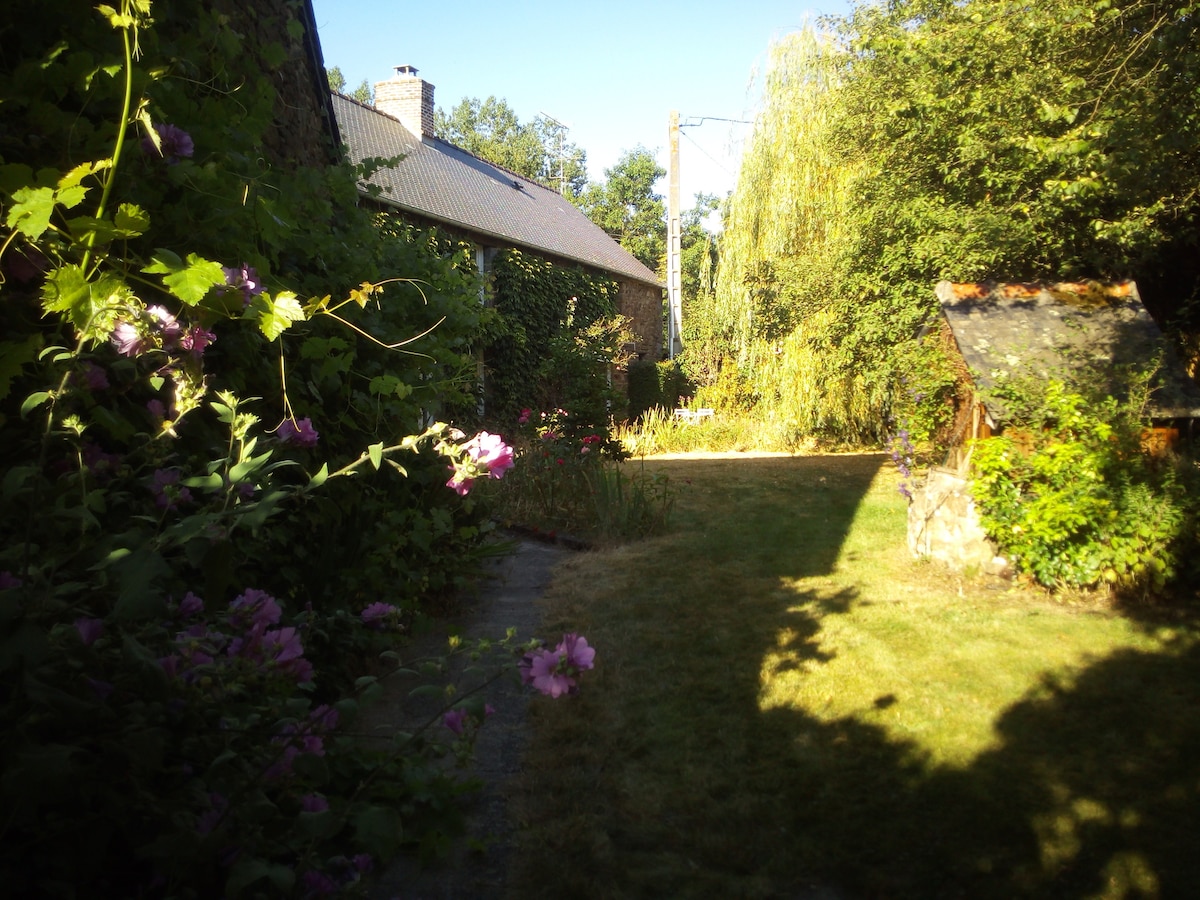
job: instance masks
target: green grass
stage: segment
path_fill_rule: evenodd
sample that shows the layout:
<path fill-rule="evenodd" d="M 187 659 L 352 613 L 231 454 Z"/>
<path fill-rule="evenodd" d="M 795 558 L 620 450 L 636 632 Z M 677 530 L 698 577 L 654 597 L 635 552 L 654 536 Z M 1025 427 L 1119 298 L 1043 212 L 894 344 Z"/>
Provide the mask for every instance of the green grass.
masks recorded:
<path fill-rule="evenodd" d="M 817 884 L 854 897 L 1183 896 L 1200 882 L 1200 857 L 1194 847 L 1200 816 L 1200 644 L 1190 623 L 1161 623 L 1095 606 L 1069 606 L 993 584 L 967 583 L 906 555 L 904 506 L 883 456 L 848 456 L 646 462 L 647 468 L 667 473 L 679 492 L 670 534 L 575 558 L 560 569 L 548 595 L 545 632 L 580 630 L 599 652 L 576 697 L 533 704 L 534 733 L 516 801 L 524 832 L 511 892 L 524 896 L 541 885 L 587 897 L 792 897 Z"/>

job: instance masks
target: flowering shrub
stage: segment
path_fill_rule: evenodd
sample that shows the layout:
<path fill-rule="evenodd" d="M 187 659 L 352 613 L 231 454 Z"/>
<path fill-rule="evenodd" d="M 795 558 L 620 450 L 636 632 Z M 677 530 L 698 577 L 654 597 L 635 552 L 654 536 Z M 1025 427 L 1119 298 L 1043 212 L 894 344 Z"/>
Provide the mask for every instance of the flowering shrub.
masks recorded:
<path fill-rule="evenodd" d="M 53 1 L 28 9 L 27 39 L 0 63 L 0 98 L 9 126 L 0 131 L 0 726 L 0 807 L 6 811 L 2 861 L 13 896 L 186 896 L 312 895 L 355 888 L 376 862 L 449 828 L 445 812 L 463 788 L 434 764 L 452 749 L 420 732 L 382 748 L 348 730 L 360 705 L 378 692 L 379 654 L 395 667 L 400 637 L 419 599 L 464 571 L 487 528 L 484 505 L 445 488 L 445 465 L 463 479 L 502 475 L 512 461 L 499 437 L 458 435 L 443 423 L 415 435 L 424 410 L 474 402 L 458 385 L 474 361 L 463 352 L 478 325 L 477 278 L 464 255 L 356 210 L 353 169 L 260 166 L 276 93 L 259 54 L 287 57 L 280 47 L 240 39 L 228 13 L 185 0 L 155 7 L 155 29 L 142 0 L 84 14 Z M 408 267 L 405 279 L 378 270 L 383 263 Z M 426 303 L 381 302 L 386 292 Z"/>
<path fill-rule="evenodd" d="M 604 434 L 579 425 L 571 413 L 563 409 L 535 413 L 524 407 L 517 419 L 516 456 L 518 465 L 500 497 L 507 520 L 553 533 L 563 531 L 586 537 L 627 538 L 643 536 L 665 526 L 674 500 L 665 479 L 622 471 L 620 462 L 626 455 L 621 443 Z"/>

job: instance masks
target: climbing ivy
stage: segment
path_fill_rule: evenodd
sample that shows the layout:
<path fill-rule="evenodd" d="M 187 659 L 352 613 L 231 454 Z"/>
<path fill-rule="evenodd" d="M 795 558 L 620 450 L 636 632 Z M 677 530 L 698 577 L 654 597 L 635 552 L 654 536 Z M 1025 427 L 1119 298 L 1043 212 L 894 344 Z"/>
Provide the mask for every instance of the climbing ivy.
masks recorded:
<path fill-rule="evenodd" d="M 609 387 L 609 368 L 620 361 L 621 346 L 627 338 L 624 322 L 616 313 L 617 283 L 612 279 L 557 264 L 516 250 L 506 250 L 497 255 L 492 269 L 494 306 L 499 315 L 485 355 L 488 418 L 499 422 L 514 422 L 524 409 L 567 410 L 579 428 L 591 431 L 604 429 L 615 405 L 621 405 L 621 396 Z"/>

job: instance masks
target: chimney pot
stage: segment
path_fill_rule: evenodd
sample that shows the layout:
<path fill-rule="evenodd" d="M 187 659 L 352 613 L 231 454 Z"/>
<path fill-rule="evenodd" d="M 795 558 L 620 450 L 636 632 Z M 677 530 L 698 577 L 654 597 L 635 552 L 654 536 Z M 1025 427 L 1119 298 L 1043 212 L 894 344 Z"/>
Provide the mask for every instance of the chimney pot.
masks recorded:
<path fill-rule="evenodd" d="M 413 136 L 421 138 L 434 136 L 434 86 L 418 77 L 417 68 L 411 65 L 399 65 L 394 67 L 394 75 L 392 79 L 375 83 L 375 105 L 377 109 L 398 119 Z"/>

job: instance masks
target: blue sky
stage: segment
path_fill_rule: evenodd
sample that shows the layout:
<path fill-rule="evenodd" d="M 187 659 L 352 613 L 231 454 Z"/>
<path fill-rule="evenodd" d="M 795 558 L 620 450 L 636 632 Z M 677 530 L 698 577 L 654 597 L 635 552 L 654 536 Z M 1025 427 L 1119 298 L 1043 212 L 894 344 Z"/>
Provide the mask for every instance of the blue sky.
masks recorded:
<path fill-rule="evenodd" d="M 394 0 L 312 0 L 326 66 L 341 68 L 349 87 L 390 78 L 396 65 L 411 64 L 435 87 L 435 104 L 449 110 L 465 97 L 504 98 L 524 123 L 545 112 L 570 127 L 568 139 L 587 152 L 589 178 L 599 181 L 625 150 L 644 145 L 666 168 L 669 112 L 676 109 L 684 123 L 702 118 L 753 119 L 757 79 L 772 40 L 823 14 L 845 14 L 854 5 L 846 0 L 720 0 L 611 0 L 601 3 L 537 0 L 509 4 L 476 0 L 401 2 Z M 681 200 L 686 209 L 698 191 L 723 195 L 734 187 L 739 153 L 751 126 L 710 121 L 683 130 L 680 148 Z M 666 196 L 665 178 L 658 189 Z"/>

